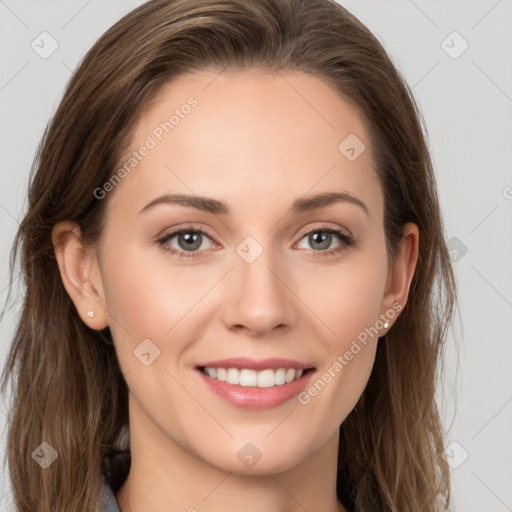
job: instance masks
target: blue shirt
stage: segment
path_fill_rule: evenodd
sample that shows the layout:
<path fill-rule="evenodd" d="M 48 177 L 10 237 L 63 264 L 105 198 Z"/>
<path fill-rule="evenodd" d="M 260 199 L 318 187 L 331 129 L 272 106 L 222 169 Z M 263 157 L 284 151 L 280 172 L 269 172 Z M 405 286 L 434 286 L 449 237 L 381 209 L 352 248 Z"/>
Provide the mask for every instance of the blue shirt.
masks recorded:
<path fill-rule="evenodd" d="M 97 512 L 120 512 L 114 493 L 111 487 L 105 482 L 101 485 L 99 497 Z"/>
<path fill-rule="evenodd" d="M 129 473 L 131 462 L 131 458 L 130 451 L 125 449 L 117 452 L 114 456 L 109 457 L 109 461 L 107 475 L 103 474 L 95 512 L 120 512 L 115 496 L 115 492 L 123 485 Z"/>

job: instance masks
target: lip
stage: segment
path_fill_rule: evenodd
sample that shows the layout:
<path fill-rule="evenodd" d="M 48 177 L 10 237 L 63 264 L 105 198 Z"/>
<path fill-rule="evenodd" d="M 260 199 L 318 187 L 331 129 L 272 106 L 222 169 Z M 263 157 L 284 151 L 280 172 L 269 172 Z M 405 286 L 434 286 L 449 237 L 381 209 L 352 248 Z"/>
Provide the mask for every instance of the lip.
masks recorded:
<path fill-rule="evenodd" d="M 250 369 L 260 371 L 268 369 L 276 370 L 280 368 L 291 369 L 307 369 L 315 367 L 312 364 L 304 363 L 294 360 L 282 358 L 268 358 L 258 360 L 246 357 L 236 357 L 238 358 L 233 358 L 211 361 L 204 362 L 196 365 L 196 368 L 205 367 L 225 368 Z"/>
<path fill-rule="evenodd" d="M 195 370 L 209 390 L 230 404 L 240 408 L 257 411 L 271 409 L 281 405 L 298 395 L 307 385 L 316 370 L 313 366 L 288 359 L 274 358 L 259 360 L 241 357 L 236 358 L 212 361 L 197 365 Z M 291 382 L 267 388 L 262 388 L 255 386 L 239 386 L 220 381 L 205 374 L 201 369 L 206 366 L 213 367 L 261 370 L 269 369 L 288 368 L 303 369 L 304 373 L 300 378 Z"/>

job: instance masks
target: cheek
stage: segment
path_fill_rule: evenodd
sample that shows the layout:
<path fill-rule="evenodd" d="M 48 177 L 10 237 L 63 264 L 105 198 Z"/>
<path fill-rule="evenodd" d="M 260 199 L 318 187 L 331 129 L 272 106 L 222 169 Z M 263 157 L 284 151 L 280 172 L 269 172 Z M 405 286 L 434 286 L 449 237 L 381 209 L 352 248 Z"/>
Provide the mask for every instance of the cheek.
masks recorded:
<path fill-rule="evenodd" d="M 195 325 L 196 317 L 201 309 L 199 301 L 213 285 L 212 276 L 205 270 L 187 268 L 183 265 L 169 264 L 164 256 L 148 261 L 147 254 L 144 259 L 143 251 L 127 250 L 121 255 L 113 252 L 104 266 L 109 269 L 104 278 L 104 287 L 112 334 L 120 351 L 132 351 L 145 339 L 151 339 L 161 351 L 163 356 L 172 340 L 173 352 L 180 352 L 187 337 L 179 335 L 184 325 Z"/>
<path fill-rule="evenodd" d="M 326 418 L 332 428 L 336 428 L 352 410 L 364 390 L 372 370 L 378 341 L 378 332 L 382 327 L 379 315 L 384 312 L 381 308 L 387 276 L 387 270 L 384 248 L 375 243 L 374 250 L 358 254 L 357 263 L 341 268 L 336 272 L 331 271 L 316 276 L 314 292 L 309 294 L 309 298 L 316 306 L 315 313 L 326 327 L 321 337 L 324 354 L 321 367 L 302 397 L 302 404 L 315 409 L 315 416 Z"/>
<path fill-rule="evenodd" d="M 374 254 L 358 254 L 351 263 L 344 264 L 336 269 L 323 269 L 314 273 L 315 277 L 311 279 L 311 273 L 307 273 L 301 279 L 302 285 L 299 290 L 298 295 L 303 298 L 324 327 L 321 336 L 332 357 L 333 352 L 339 352 L 362 332 L 374 325 L 383 311 L 381 310 L 387 276 L 387 271 L 385 257 L 380 255 L 381 251 L 376 249 Z"/>
<path fill-rule="evenodd" d="M 335 331 L 339 332 L 343 340 L 353 339 L 366 329 L 374 325 L 378 319 L 381 312 L 381 305 L 383 297 L 385 276 L 378 269 L 378 262 L 374 268 L 370 267 L 359 273 L 354 272 L 346 276 L 344 283 L 344 290 L 340 292 L 336 298 L 338 306 L 338 313 L 335 319 Z"/>

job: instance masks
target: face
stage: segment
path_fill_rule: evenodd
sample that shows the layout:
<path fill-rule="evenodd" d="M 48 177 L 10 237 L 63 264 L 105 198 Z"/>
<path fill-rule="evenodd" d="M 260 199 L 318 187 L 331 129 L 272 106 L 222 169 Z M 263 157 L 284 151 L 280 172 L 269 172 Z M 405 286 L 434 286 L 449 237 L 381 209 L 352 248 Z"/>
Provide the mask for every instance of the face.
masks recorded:
<path fill-rule="evenodd" d="M 321 79 L 298 72 L 272 74 L 204 72 L 180 77 L 162 91 L 136 123 L 129 152 L 120 164 L 126 171 L 118 184 L 105 187 L 108 204 L 105 226 L 97 250 L 102 292 L 118 358 L 130 392 L 130 422 L 166 443 L 224 470 L 251 473 L 285 470 L 299 463 L 332 438 L 361 395 L 368 380 L 386 315 L 391 320 L 392 301 L 388 291 L 391 277 L 383 226 L 383 193 L 374 165 L 369 138 L 359 114 Z M 169 200 L 174 194 L 190 198 L 175 202 Z M 261 457 L 256 465 L 249 461 Z"/>

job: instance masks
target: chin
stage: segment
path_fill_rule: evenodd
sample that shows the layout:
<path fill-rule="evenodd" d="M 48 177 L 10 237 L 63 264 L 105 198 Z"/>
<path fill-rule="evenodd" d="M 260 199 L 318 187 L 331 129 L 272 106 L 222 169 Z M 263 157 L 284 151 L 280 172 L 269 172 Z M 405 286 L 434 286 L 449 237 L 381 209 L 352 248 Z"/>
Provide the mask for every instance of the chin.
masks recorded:
<path fill-rule="evenodd" d="M 292 446 L 279 446 L 275 443 L 266 442 L 263 438 L 261 442 L 257 440 L 253 443 L 249 441 L 239 442 L 234 443 L 236 447 L 226 445 L 220 446 L 221 450 L 205 454 L 201 457 L 211 465 L 224 471 L 242 475 L 256 475 L 277 474 L 290 469 L 299 464 L 302 458 L 306 456 L 303 450 L 304 442 L 298 439 L 296 443 Z"/>

